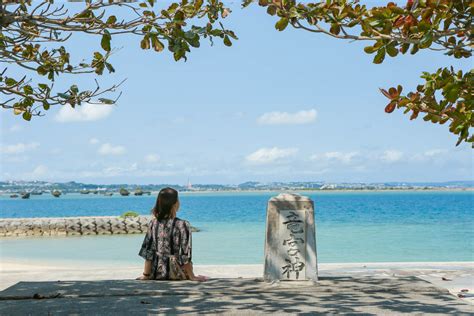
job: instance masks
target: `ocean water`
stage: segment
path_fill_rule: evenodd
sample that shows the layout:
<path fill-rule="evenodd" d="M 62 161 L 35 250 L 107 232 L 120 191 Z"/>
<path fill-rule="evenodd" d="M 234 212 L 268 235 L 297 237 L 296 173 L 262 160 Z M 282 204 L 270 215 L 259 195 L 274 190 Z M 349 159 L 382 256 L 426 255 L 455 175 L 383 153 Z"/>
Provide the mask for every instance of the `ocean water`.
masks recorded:
<path fill-rule="evenodd" d="M 315 201 L 316 213 L 318 260 L 325 263 L 334 262 L 455 261 L 474 261 L 474 192 L 304 192 Z M 266 206 L 268 199 L 276 193 L 193 193 L 180 195 L 181 207 L 178 216 L 189 221 L 202 231 L 193 234 L 193 261 L 197 264 L 254 264 L 263 262 Z M 143 262 L 137 255 L 143 236 L 139 235 L 20 238 L 0 238 L 0 257 L 7 259 L 29 259 L 65 261 L 111 262 L 133 264 Z M 29 200 L 13 199 L 4 196 L 0 198 L 0 217 L 54 217 L 69 216 L 118 215 L 131 210 L 148 215 L 157 197 L 152 196 L 130 197 L 67 194 L 57 199 L 48 195 L 34 196 Z"/>

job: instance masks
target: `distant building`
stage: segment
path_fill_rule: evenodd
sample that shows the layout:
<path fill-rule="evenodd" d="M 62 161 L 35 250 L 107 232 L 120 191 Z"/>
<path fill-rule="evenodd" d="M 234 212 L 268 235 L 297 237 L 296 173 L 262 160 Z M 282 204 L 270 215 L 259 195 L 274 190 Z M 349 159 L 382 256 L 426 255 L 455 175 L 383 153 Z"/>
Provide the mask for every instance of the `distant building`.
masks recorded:
<path fill-rule="evenodd" d="M 188 177 L 188 181 L 186 185 L 186 189 L 189 190 L 193 190 L 192 184 L 191 183 Z"/>

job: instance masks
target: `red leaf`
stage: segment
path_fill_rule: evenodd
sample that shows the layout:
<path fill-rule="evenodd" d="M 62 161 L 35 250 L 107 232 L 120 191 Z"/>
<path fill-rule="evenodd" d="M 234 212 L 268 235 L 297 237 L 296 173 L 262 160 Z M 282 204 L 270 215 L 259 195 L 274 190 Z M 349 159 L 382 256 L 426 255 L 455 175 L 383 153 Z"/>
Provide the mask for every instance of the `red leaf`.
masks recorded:
<path fill-rule="evenodd" d="M 385 108 L 385 112 L 387 113 L 391 113 L 395 110 L 396 104 L 396 102 L 393 102 L 393 101 L 389 103 Z"/>
<path fill-rule="evenodd" d="M 398 94 L 396 89 L 392 87 L 389 90 L 389 94 L 391 99 L 393 99 L 399 96 L 398 95 Z"/>
<path fill-rule="evenodd" d="M 383 95 L 390 99 L 391 99 L 391 98 L 390 94 L 384 89 L 380 88 L 379 89 Z"/>
<path fill-rule="evenodd" d="M 399 16 L 394 22 L 393 26 L 397 28 L 404 24 L 404 18 L 403 16 Z"/>

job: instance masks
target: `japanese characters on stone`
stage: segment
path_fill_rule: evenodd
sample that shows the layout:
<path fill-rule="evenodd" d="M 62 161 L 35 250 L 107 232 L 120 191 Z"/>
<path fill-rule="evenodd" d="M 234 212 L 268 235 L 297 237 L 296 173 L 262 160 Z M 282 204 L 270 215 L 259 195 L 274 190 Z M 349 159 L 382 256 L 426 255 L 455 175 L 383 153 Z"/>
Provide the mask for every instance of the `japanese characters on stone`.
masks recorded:
<path fill-rule="evenodd" d="M 286 211 L 282 210 L 280 213 L 280 230 L 282 234 L 282 244 L 284 251 L 284 264 L 281 268 L 282 279 L 296 280 L 305 279 L 305 251 L 306 247 L 305 232 L 305 210 L 290 210 Z"/>

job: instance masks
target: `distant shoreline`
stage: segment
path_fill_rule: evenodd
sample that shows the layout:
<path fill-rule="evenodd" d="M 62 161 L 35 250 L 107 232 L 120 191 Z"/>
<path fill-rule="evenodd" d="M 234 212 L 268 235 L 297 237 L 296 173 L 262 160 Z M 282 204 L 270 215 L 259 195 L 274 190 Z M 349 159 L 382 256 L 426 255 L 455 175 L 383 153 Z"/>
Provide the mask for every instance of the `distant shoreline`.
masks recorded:
<path fill-rule="evenodd" d="M 322 189 L 324 190 L 316 189 L 302 189 L 274 190 L 208 190 L 184 191 L 178 191 L 182 194 L 214 194 L 237 193 L 273 193 L 277 194 L 287 192 L 299 193 L 303 194 L 307 192 L 312 193 L 320 192 L 324 193 L 345 192 L 409 192 L 466 192 L 464 191 L 474 192 L 474 188 L 431 188 L 427 189 L 419 188 L 404 189 L 398 188 L 396 189 Z M 159 193 L 159 191 L 151 191 L 151 195 L 155 195 Z M 78 193 L 67 193 L 70 194 L 80 194 Z"/>
<path fill-rule="evenodd" d="M 433 191 L 454 192 L 474 191 L 474 188 L 431 188 L 427 189 L 417 188 L 418 189 L 412 188 L 414 189 L 326 189 L 322 190 L 318 189 L 300 189 L 278 190 L 213 190 L 191 191 L 179 191 L 183 194 L 216 193 L 271 193 L 294 192 L 298 193 L 311 192 L 311 193 L 318 192 L 412 192 L 429 192 Z M 152 194 L 158 193 L 158 191 L 152 191 Z"/>
<path fill-rule="evenodd" d="M 409 188 L 405 189 L 401 188 L 395 188 L 393 189 L 315 189 L 299 189 L 277 190 L 210 190 L 180 191 L 181 194 L 186 195 L 197 195 L 201 194 L 205 195 L 212 194 L 230 194 L 228 193 L 236 194 L 240 193 L 244 194 L 253 193 L 272 193 L 277 194 L 285 192 L 290 192 L 302 194 L 327 193 L 368 193 L 405 192 L 474 192 L 474 188 Z M 109 198 L 111 196 L 104 196 L 104 194 L 82 194 L 79 192 L 64 192 L 65 195 L 79 195 Z M 0 197 L 8 198 L 14 192 L 0 192 Z M 156 196 L 159 191 L 151 191 L 151 194 L 144 194 L 137 197 L 152 196 Z M 118 192 L 108 191 L 109 192 L 113 192 L 113 197 L 121 196 Z M 45 192 L 41 195 L 52 196 L 50 192 Z M 21 200 L 20 196 L 10 199 L 14 200 Z M 127 197 L 136 197 L 132 193 Z"/>

